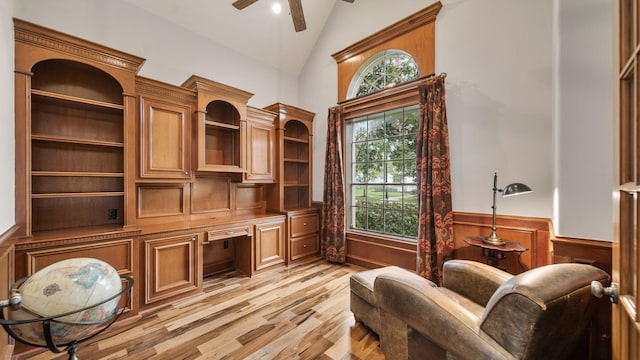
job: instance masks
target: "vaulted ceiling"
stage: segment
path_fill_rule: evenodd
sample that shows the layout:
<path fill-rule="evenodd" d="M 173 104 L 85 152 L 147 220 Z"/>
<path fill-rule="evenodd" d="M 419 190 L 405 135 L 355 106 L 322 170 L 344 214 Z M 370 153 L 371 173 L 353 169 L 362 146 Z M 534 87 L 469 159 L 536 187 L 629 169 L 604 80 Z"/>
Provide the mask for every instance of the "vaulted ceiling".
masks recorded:
<path fill-rule="evenodd" d="M 124 0 L 130 4 L 209 39 L 213 42 L 278 69 L 285 73 L 295 75 L 299 74 L 323 29 L 334 6 L 357 6 L 357 0 L 353 5 L 343 1 L 331 0 L 303 0 L 302 5 L 306 21 L 306 31 L 295 32 L 289 10 L 287 0 L 266 0 L 259 1 L 240 11 L 232 6 L 233 0 L 193 0 L 171 1 L 145 0 Z M 277 15 L 271 12 L 271 5 L 277 1 L 282 4 L 282 12 Z"/>

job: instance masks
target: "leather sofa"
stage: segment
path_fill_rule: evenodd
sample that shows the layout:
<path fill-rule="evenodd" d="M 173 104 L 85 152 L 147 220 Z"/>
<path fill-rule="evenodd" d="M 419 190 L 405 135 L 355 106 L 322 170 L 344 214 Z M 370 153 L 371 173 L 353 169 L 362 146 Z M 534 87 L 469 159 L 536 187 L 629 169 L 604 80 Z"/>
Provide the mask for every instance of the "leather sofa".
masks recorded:
<path fill-rule="evenodd" d="M 438 287 L 425 279 L 400 273 L 382 273 L 375 278 L 374 294 L 382 325 L 379 331 L 381 348 L 388 359 L 570 359 L 590 321 L 599 300 L 591 295 L 590 283 L 594 280 L 609 283 L 609 274 L 595 267 L 583 264 L 556 264 L 535 268 L 515 276 L 482 263 L 460 260 L 451 260 L 444 264 L 442 286 Z"/>

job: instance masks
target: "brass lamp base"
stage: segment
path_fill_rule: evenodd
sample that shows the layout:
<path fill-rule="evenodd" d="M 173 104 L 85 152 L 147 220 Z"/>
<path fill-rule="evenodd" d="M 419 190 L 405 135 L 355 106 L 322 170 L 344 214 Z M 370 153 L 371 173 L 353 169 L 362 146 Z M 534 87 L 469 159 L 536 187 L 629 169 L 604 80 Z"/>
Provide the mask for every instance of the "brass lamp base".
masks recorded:
<path fill-rule="evenodd" d="M 494 233 L 490 236 L 481 238 L 483 239 L 481 240 L 485 243 L 498 246 L 507 244 L 506 243 L 506 241 L 500 238 Z"/>

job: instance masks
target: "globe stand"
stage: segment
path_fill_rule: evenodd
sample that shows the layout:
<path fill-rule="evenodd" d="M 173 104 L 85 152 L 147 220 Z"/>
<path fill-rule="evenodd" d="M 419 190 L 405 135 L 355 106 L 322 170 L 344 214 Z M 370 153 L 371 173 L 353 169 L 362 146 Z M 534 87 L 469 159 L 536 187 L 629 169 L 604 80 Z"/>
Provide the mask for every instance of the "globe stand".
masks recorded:
<path fill-rule="evenodd" d="M 134 283 L 133 278 L 127 275 L 120 275 L 121 279 L 126 280 L 127 286 L 119 292 L 108 298 L 102 301 L 80 309 L 65 313 L 47 317 L 37 317 L 32 319 L 18 320 L 8 320 L 5 316 L 5 311 L 16 311 L 20 309 L 21 297 L 18 290 L 27 278 L 19 279 L 11 288 L 10 300 L 0 301 L 0 323 L 8 334 L 16 340 L 27 345 L 37 347 L 44 347 L 54 353 L 60 353 L 66 351 L 69 355 L 69 360 L 79 360 L 77 353 L 77 345 L 82 342 L 89 340 L 100 334 L 110 327 L 124 313 L 125 307 L 120 310 L 116 308 L 113 313 L 108 317 L 99 321 L 90 322 L 86 321 L 72 323 L 78 325 L 94 326 L 105 325 L 101 328 L 93 331 L 88 336 L 59 344 L 56 344 L 53 338 L 53 333 L 52 324 L 61 323 L 69 323 L 59 320 L 62 318 L 92 309 L 120 297 L 125 292 L 127 296 L 126 304 L 130 298 L 130 291 Z M 22 325 L 36 324 L 41 323 L 45 344 L 34 343 L 23 338 L 18 332 L 14 331 L 14 327 Z"/>

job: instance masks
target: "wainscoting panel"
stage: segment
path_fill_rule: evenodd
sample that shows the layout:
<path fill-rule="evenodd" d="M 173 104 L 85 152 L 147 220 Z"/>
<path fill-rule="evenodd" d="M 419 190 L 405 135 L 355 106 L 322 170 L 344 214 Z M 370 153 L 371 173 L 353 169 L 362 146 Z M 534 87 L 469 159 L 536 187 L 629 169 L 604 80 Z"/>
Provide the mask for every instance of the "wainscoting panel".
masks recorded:
<path fill-rule="evenodd" d="M 511 241 L 516 241 L 528 248 L 519 258 L 516 253 L 507 254 L 506 258 L 500 262 L 500 266 L 504 266 L 510 273 L 519 273 L 530 268 L 549 264 L 551 260 L 550 247 L 550 223 L 548 219 L 523 217 L 497 216 L 497 232 L 499 236 Z M 347 232 L 347 262 L 369 268 L 374 268 L 383 266 L 394 265 L 412 270 L 416 270 L 416 244 L 408 241 L 397 241 L 355 232 Z M 485 262 L 480 248 L 470 246 L 463 241 L 467 236 L 488 236 L 491 232 L 491 225 L 492 219 L 490 214 L 482 214 L 454 212 L 454 249 L 451 258 L 473 260 Z"/>
<path fill-rule="evenodd" d="M 496 232 L 499 237 L 506 240 L 518 242 L 529 249 L 519 255 L 515 253 L 507 253 L 505 259 L 500 261 L 500 265 L 506 268 L 508 272 L 515 274 L 550 263 L 551 259 L 550 246 L 550 223 L 548 219 L 524 217 L 496 216 Z M 487 260 L 482 257 L 482 250 L 476 247 L 472 247 L 464 242 L 465 238 L 471 236 L 487 236 L 491 234 L 492 216 L 488 214 L 462 213 L 454 213 L 454 234 L 455 248 L 452 258 L 474 260 L 483 262 Z"/>

